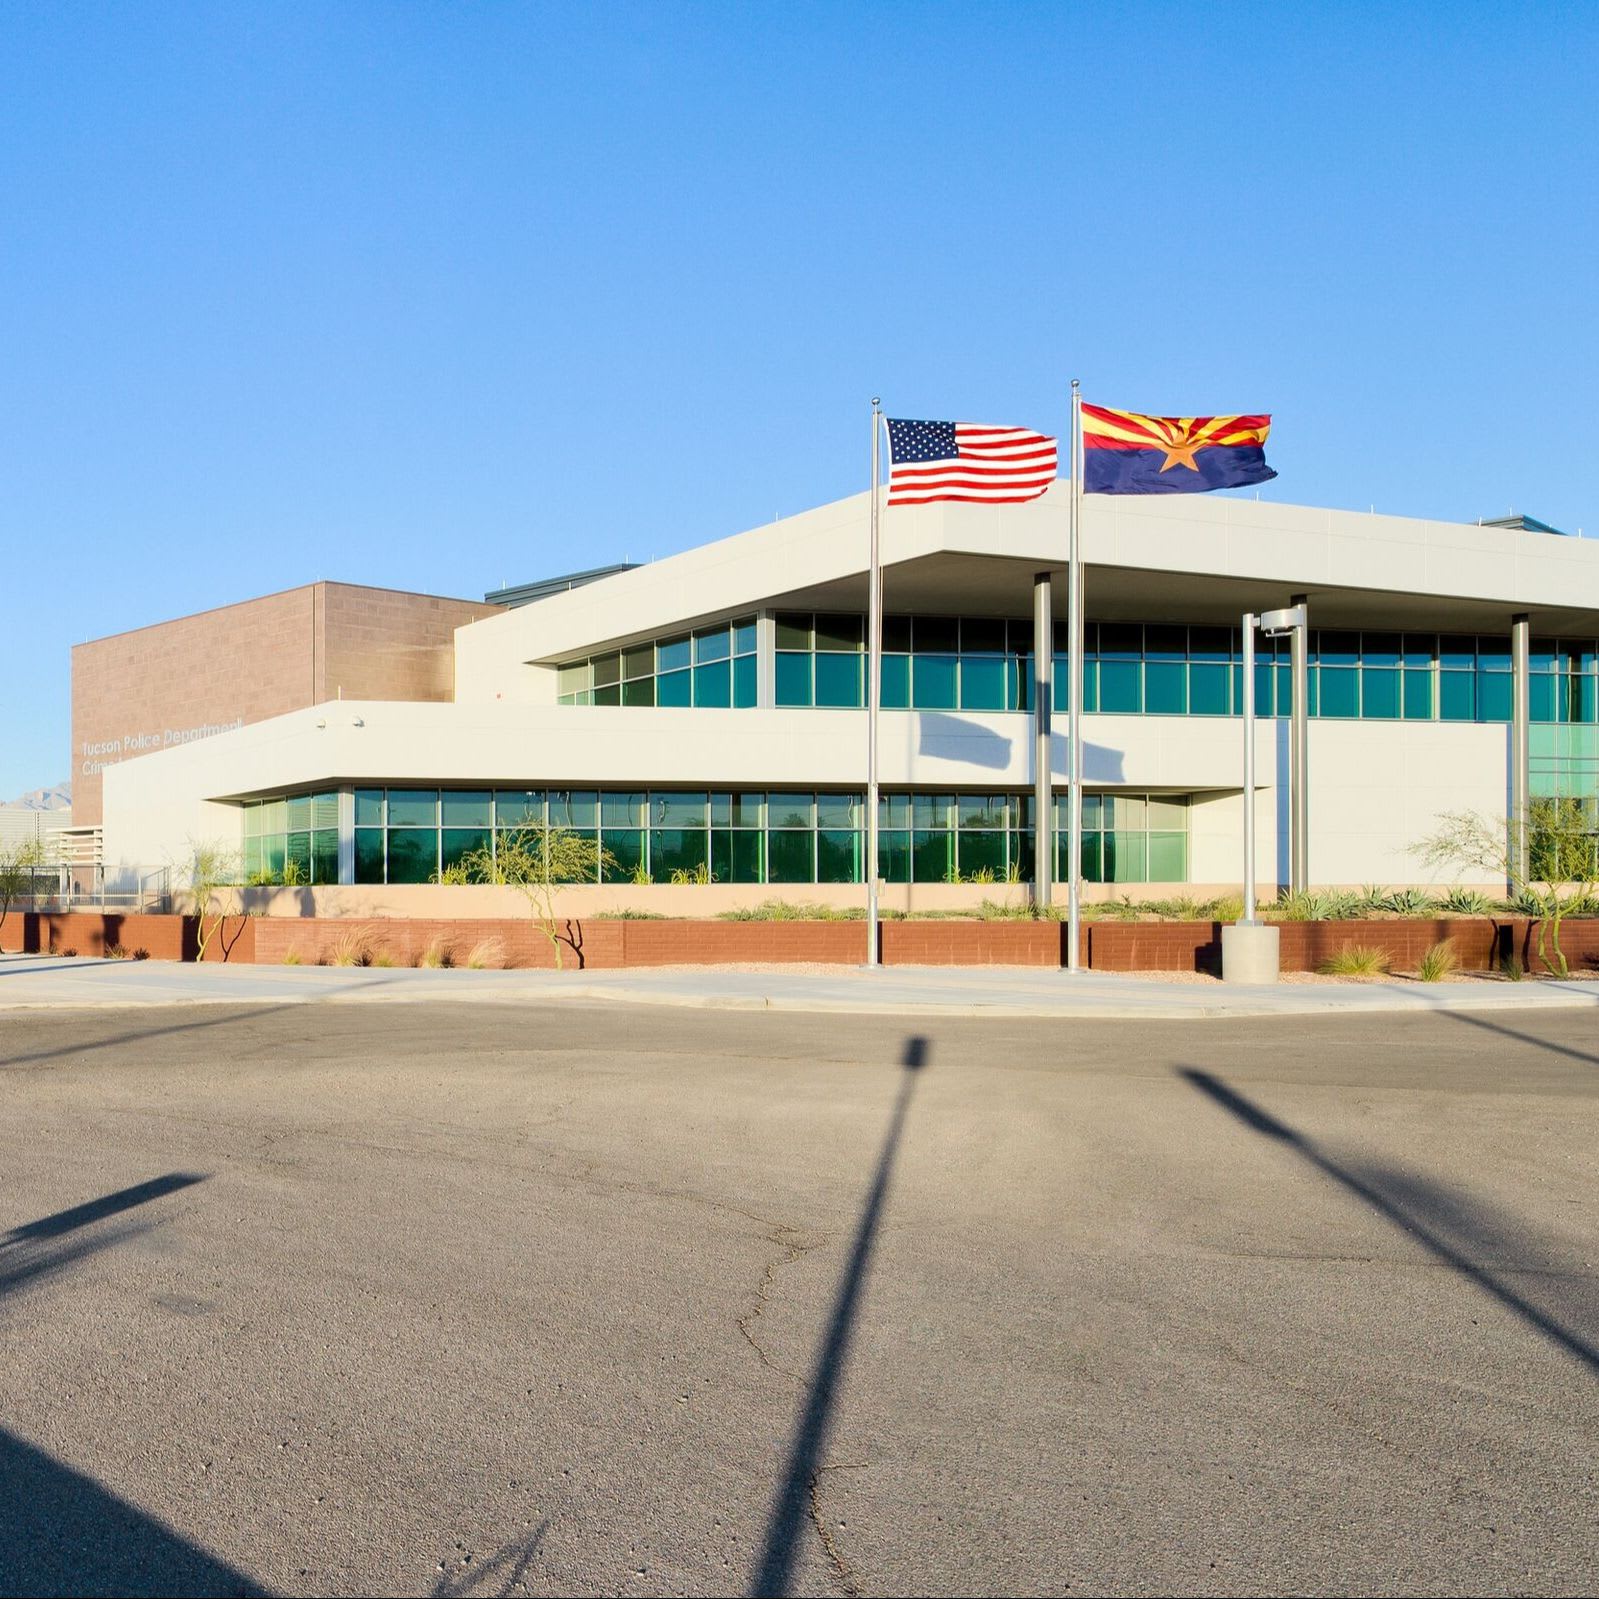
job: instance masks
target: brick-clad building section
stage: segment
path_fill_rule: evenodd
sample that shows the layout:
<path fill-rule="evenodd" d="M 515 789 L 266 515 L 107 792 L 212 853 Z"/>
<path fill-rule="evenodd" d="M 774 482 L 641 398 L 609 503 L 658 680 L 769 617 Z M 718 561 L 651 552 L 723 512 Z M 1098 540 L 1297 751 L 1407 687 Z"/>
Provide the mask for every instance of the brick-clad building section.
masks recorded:
<path fill-rule="evenodd" d="M 228 917 L 206 958 L 244 964 L 333 963 L 340 953 L 412 967 L 435 945 L 455 965 L 468 965 L 476 950 L 487 965 L 553 969 L 555 953 L 531 919 L 310 918 Z M 586 919 L 562 924 L 565 969 L 750 963 L 856 965 L 863 961 L 864 927 L 860 921 L 762 922 Z M 1544 973 L 1536 958 L 1536 924 L 1523 919 L 1454 918 L 1280 924 L 1283 971 L 1311 971 L 1344 946 L 1361 945 L 1385 950 L 1395 971 L 1414 971 L 1426 950 L 1448 939 L 1463 970 L 1491 970 L 1513 955 L 1531 976 Z M 943 919 L 883 923 L 881 950 L 884 965 L 1061 967 L 1065 957 L 1065 928 L 1055 922 L 989 922 Z M 76 912 L 56 914 L 13 911 L 0 926 L 0 951 L 99 955 L 113 945 L 163 960 L 194 959 L 197 939 L 193 917 Z M 1091 922 L 1084 929 L 1084 963 L 1099 971 L 1219 971 L 1220 923 Z M 1599 919 L 1566 922 L 1561 943 L 1574 972 L 1599 969 Z"/>
<path fill-rule="evenodd" d="M 74 825 L 91 825 L 102 821 L 102 767 L 243 722 L 248 724 L 338 697 L 403 701 L 448 701 L 454 690 L 453 630 L 503 608 L 478 602 L 327 582 L 321 582 L 77 645 L 72 652 L 72 779 Z"/>

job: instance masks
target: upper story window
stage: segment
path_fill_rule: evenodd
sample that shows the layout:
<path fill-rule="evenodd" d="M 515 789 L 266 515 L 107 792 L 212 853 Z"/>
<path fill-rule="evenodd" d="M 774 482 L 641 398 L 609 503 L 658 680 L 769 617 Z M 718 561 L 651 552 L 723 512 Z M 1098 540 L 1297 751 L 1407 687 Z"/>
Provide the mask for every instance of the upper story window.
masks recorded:
<path fill-rule="evenodd" d="M 558 667 L 557 703 L 571 705 L 750 708 L 756 704 L 756 621 L 750 616 L 598 655 Z"/>

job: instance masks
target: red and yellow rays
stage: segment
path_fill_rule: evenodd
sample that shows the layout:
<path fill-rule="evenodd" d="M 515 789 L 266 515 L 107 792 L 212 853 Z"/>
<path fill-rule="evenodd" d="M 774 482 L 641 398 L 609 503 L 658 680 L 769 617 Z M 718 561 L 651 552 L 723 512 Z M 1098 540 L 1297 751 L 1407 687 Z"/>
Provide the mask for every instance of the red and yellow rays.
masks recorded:
<path fill-rule="evenodd" d="M 1240 415 L 1197 417 L 1163 417 L 1113 410 L 1084 402 L 1082 407 L 1084 447 L 1118 450 L 1159 449 L 1165 457 L 1160 470 L 1164 472 L 1179 465 L 1197 471 L 1196 452 L 1208 446 L 1262 446 L 1271 428 L 1269 415 Z"/>

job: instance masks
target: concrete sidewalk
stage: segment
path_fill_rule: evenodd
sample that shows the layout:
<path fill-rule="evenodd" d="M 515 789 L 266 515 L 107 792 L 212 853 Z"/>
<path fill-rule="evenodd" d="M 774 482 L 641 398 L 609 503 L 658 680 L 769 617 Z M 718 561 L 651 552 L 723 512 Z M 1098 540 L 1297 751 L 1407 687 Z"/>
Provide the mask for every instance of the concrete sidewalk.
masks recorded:
<path fill-rule="evenodd" d="M 120 1008 L 181 1004 L 369 1003 L 450 1000 L 484 1003 L 568 1002 L 807 1012 L 1065 1018 L 1187 1019 L 1390 1012 L 1472 1011 L 1599 1006 L 1599 983 L 1483 980 L 1426 984 L 1396 979 L 1359 983 L 1231 987 L 1217 983 L 1021 968 L 678 968 L 567 972 L 188 965 L 37 956 L 0 956 L 0 1010 L 79 1007 Z"/>

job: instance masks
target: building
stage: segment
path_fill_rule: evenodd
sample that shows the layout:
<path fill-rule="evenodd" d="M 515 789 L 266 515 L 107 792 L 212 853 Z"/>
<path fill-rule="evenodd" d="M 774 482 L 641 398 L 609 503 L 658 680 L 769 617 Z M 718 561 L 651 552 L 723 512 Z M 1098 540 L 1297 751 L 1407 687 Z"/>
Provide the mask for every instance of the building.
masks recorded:
<path fill-rule="evenodd" d="M 858 903 L 864 868 L 864 638 L 868 506 L 864 494 L 645 566 L 528 585 L 513 609 L 322 585 L 82 647 L 74 659 L 74 740 L 86 764 L 127 724 L 151 738 L 104 769 L 103 851 L 108 872 L 181 859 L 197 838 L 236 846 L 251 878 L 296 882 L 298 907 L 464 913 L 475 891 L 429 881 L 502 829 L 545 819 L 598 834 L 615 863 L 583 903 L 717 907 L 772 894 Z M 1215 497 L 1089 498 L 1086 509 L 1085 874 L 1100 895 L 1168 895 L 1236 887 L 1242 875 L 1241 615 L 1306 598 L 1309 610 L 1308 881 L 1326 885 L 1426 881 L 1414 847 L 1448 810 L 1508 811 L 1520 764 L 1534 794 L 1599 790 L 1599 547 L 1536 525 L 1452 524 Z M 1035 729 L 1032 704 L 1035 580 L 1063 562 L 1070 491 L 1064 482 L 1024 506 L 937 505 L 886 511 L 880 870 L 889 907 L 959 903 L 1032 878 Z M 1262 883 L 1289 880 L 1287 653 L 1261 646 L 1255 795 Z M 1064 701 L 1064 581 L 1050 591 L 1057 703 Z M 1050 746 L 1055 783 L 1065 782 L 1064 718 L 1057 712 Z M 1059 803 L 1053 825 L 1057 882 L 1064 866 Z M 383 613 L 355 650 L 357 618 Z M 123 697 L 108 718 L 109 682 Z"/>

